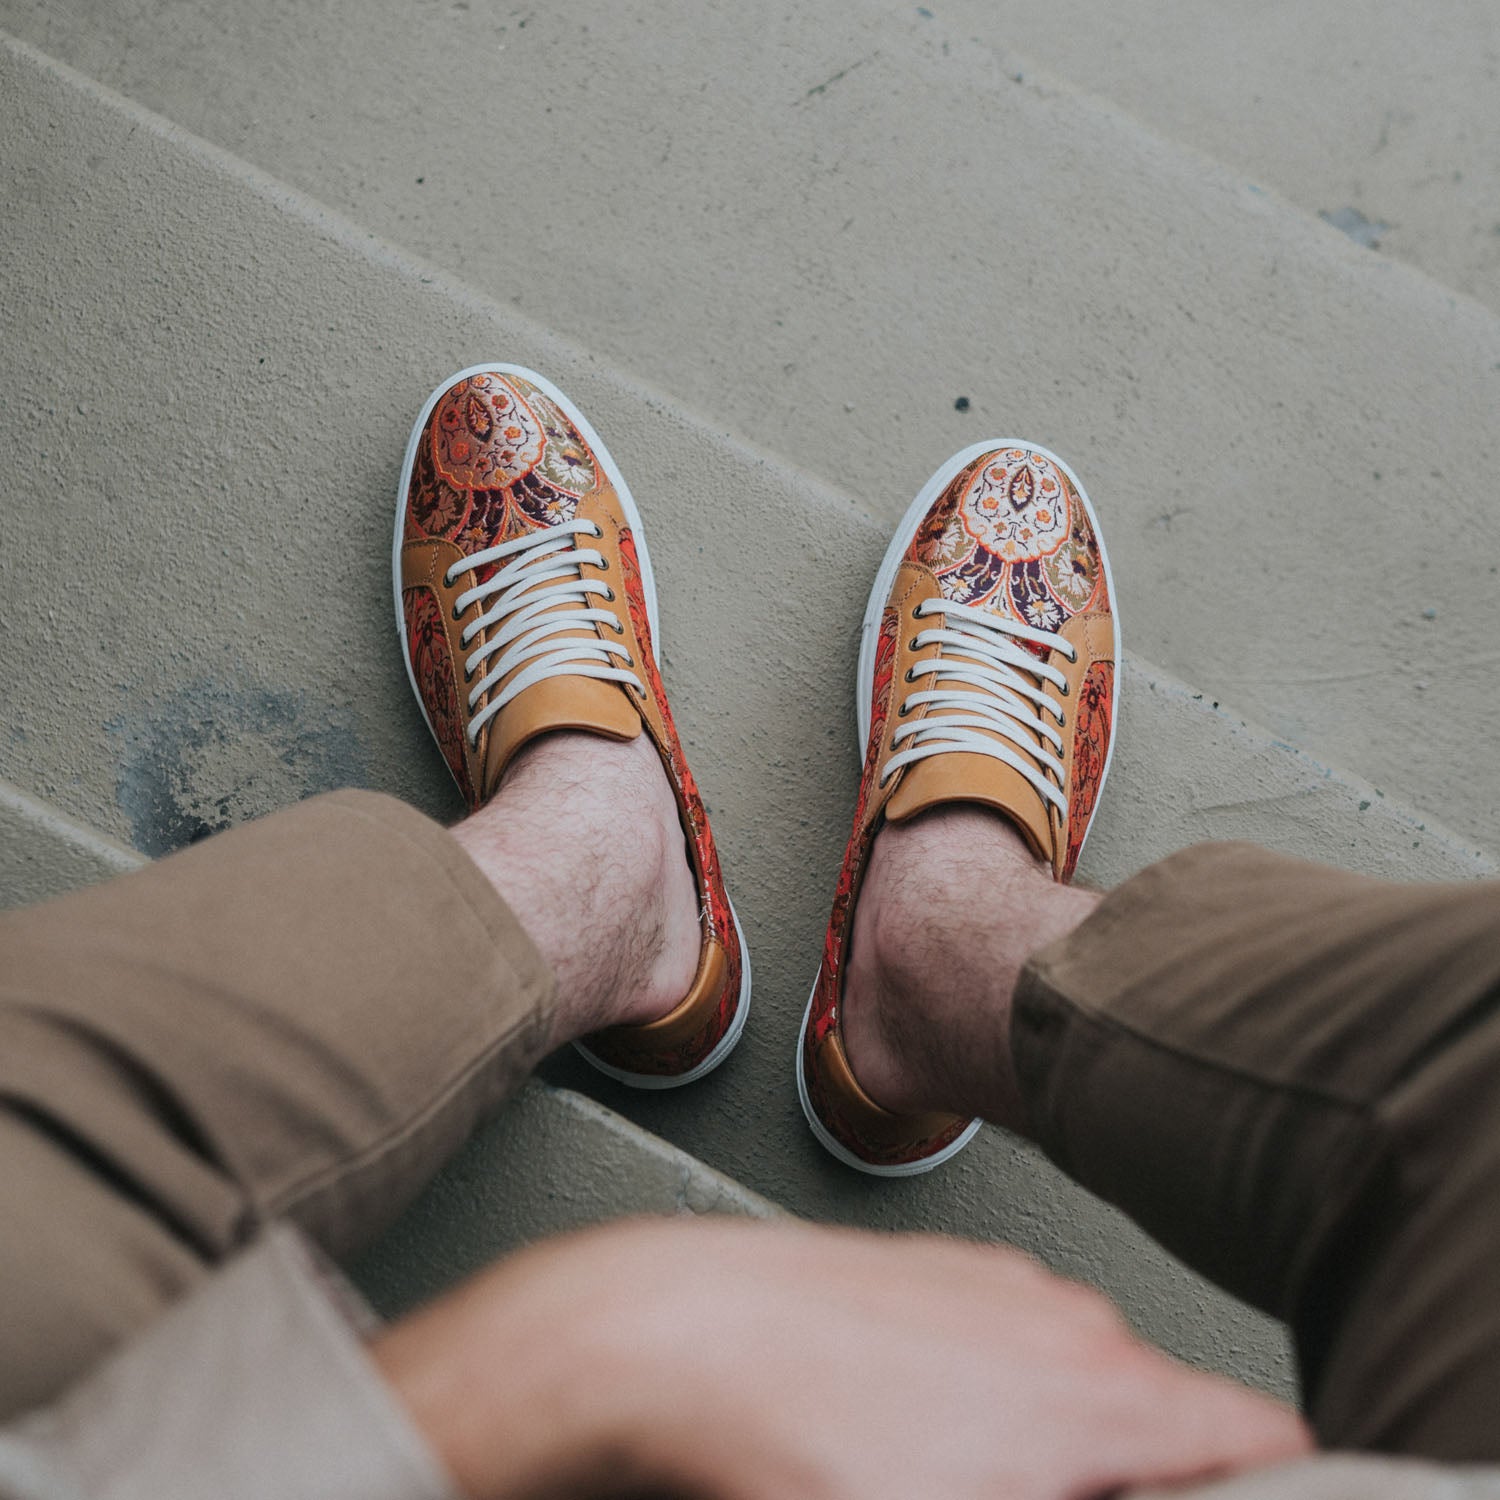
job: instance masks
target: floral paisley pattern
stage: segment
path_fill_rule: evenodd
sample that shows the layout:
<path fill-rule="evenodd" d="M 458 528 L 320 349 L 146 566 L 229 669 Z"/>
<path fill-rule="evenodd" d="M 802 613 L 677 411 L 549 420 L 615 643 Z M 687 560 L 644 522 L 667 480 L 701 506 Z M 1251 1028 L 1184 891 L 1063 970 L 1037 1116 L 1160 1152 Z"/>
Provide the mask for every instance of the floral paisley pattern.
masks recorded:
<path fill-rule="evenodd" d="M 440 477 L 433 461 L 431 443 L 423 441 L 418 444 L 409 485 L 406 530 L 408 538 L 423 536 L 452 538 L 456 536 L 473 511 L 475 497 L 473 491 L 456 489 Z"/>
<path fill-rule="evenodd" d="M 540 392 L 531 392 L 529 402 L 541 422 L 546 439 L 546 445 L 538 466 L 540 476 L 569 496 L 580 498 L 593 490 L 598 480 L 598 466 L 591 450 L 554 402 Z"/>
<path fill-rule="evenodd" d="M 434 734 L 451 771 L 469 806 L 475 806 L 475 795 L 469 776 L 465 747 L 465 729 L 440 605 L 431 588 L 406 589 L 403 599 L 412 670 Z"/>
<path fill-rule="evenodd" d="M 1029 448 L 1010 448 L 986 456 L 958 474 L 932 508 L 913 541 L 910 556 L 935 570 L 944 599 L 970 606 L 986 604 L 1033 628 L 1056 631 L 1065 619 L 1093 608 L 1105 608 L 1098 546 L 1087 513 L 1068 475 L 1049 458 Z"/>
<path fill-rule="evenodd" d="M 1026 449 L 1013 449 L 992 456 L 974 469 L 955 512 L 956 519 L 977 544 L 1007 562 L 1033 561 L 1054 552 L 1068 533 L 1069 506 L 1061 474 L 1050 461 Z"/>
<path fill-rule="evenodd" d="M 415 454 L 409 487 L 405 534 L 409 539 L 424 536 L 450 538 L 469 554 L 511 539 L 528 531 L 573 519 L 579 500 L 599 487 L 599 468 L 585 440 L 554 402 L 519 377 L 484 373 L 460 381 L 439 400 Z M 481 581 L 493 570 L 480 570 Z"/>
<path fill-rule="evenodd" d="M 458 490 L 506 488 L 532 471 L 540 461 L 546 440 L 540 421 L 512 382 L 497 374 L 479 373 L 456 384 L 440 401 L 431 420 L 432 457 L 439 477 Z"/>

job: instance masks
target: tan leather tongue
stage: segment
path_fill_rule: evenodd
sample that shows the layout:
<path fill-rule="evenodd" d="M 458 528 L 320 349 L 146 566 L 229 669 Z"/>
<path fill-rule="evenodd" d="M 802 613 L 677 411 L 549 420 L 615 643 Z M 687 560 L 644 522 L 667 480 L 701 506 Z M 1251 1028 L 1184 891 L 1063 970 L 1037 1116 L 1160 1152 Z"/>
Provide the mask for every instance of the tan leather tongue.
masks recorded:
<path fill-rule="evenodd" d="M 623 742 L 635 738 L 642 730 L 642 720 L 626 691 L 618 682 L 572 675 L 547 678 L 526 688 L 492 720 L 485 759 L 483 795 L 490 796 L 514 754 L 532 739 L 555 730 L 582 730 Z"/>
<path fill-rule="evenodd" d="M 1053 842 L 1045 801 L 1025 778 L 1007 764 L 986 755 L 956 750 L 919 760 L 907 766 L 885 807 L 885 817 L 892 822 L 905 821 L 937 805 L 959 802 L 988 806 L 1010 818 L 1039 858 L 1052 860 Z"/>

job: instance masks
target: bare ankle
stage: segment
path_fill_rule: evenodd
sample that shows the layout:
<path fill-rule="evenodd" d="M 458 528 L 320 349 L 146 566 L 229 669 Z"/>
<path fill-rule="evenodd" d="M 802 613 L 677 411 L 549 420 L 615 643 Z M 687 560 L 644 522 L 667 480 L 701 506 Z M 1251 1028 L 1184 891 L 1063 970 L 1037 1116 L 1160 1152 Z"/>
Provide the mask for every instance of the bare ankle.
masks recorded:
<path fill-rule="evenodd" d="M 981 1116 L 1019 1130 L 1024 1124 L 1009 1051 L 1010 1008 L 1016 982 L 1030 955 L 1066 933 L 1091 911 L 1097 896 L 1057 884 L 1008 822 L 979 808 L 955 806 L 936 810 L 907 824 L 885 826 L 878 835 L 858 902 L 845 982 L 842 1028 L 851 1068 L 861 1085 L 878 1104 L 899 1113 L 942 1111 Z"/>
<path fill-rule="evenodd" d="M 687 994 L 698 960 L 697 890 L 672 793 L 654 746 L 645 734 L 626 744 L 572 732 L 547 735 L 520 752 L 491 803 L 453 830 L 548 960 L 558 978 L 552 1042 L 557 1045 L 609 1025 L 645 1022 L 663 1014 Z"/>

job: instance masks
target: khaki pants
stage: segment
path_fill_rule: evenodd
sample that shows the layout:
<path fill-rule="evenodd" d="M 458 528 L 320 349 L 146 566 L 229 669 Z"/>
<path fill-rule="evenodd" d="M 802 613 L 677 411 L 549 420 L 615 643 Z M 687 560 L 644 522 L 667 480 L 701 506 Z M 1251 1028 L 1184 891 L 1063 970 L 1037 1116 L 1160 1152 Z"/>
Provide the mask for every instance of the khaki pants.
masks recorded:
<path fill-rule="evenodd" d="M 287 1217 L 334 1255 L 354 1249 L 390 1222 L 485 1115 L 518 1085 L 545 1045 L 552 975 L 524 932 L 456 842 L 438 825 L 388 797 L 349 792 L 323 797 L 180 852 L 142 871 L 0 920 L 0 1418 L 50 1398 L 117 1343 L 150 1322 L 271 1221 Z"/>
<path fill-rule="evenodd" d="M 366 1241 L 396 1214 L 469 1131 L 519 1080 L 544 1045 L 552 981 L 532 944 L 455 841 L 425 818 L 382 796 L 346 792 L 317 800 L 178 854 L 138 874 L 0 920 L 0 1415 L 46 1400 L 277 1218 L 287 1217 L 335 1254 Z M 1317 1430 L 1325 1442 L 1454 1459 L 1500 1459 L 1500 1086 L 1500 885 L 1394 886 L 1295 862 L 1246 845 L 1189 849 L 1127 881 L 1081 928 L 1032 962 L 1018 991 L 1012 1040 L 1034 1132 L 1060 1164 L 1210 1276 L 1293 1325 Z"/>

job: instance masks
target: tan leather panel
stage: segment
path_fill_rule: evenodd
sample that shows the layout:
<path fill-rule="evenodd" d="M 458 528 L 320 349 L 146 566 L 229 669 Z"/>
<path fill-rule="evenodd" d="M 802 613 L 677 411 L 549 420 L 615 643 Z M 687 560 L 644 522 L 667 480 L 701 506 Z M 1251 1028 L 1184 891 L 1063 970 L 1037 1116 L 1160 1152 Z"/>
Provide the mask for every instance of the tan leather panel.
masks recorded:
<path fill-rule="evenodd" d="M 546 679 L 523 690 L 491 723 L 481 784 L 486 797 L 491 794 L 512 759 L 526 744 L 546 733 L 561 730 L 586 730 L 621 742 L 635 738 L 641 731 L 641 718 L 617 683 L 573 676 Z"/>
<path fill-rule="evenodd" d="M 839 1035 L 836 1030 L 827 1036 L 818 1051 L 815 1065 L 828 1086 L 838 1095 L 840 1108 L 861 1139 L 877 1147 L 901 1147 L 912 1141 L 938 1135 L 952 1126 L 959 1117 L 943 1113 L 899 1115 L 886 1110 L 870 1098 L 857 1082 L 848 1063 Z"/>
<path fill-rule="evenodd" d="M 950 752 L 915 762 L 896 773 L 882 798 L 872 799 L 891 822 L 906 821 L 935 806 L 951 803 L 976 803 L 1010 817 L 1037 857 L 1052 860 L 1056 846 L 1055 821 L 1047 816 L 1048 804 L 1018 772 L 1002 762 L 977 753 Z M 890 756 L 893 736 L 901 726 L 934 716 L 930 705 L 923 704 L 906 717 L 898 711 L 906 695 L 924 690 L 925 677 L 909 683 L 905 674 L 915 663 L 942 656 L 941 645 L 914 650 L 911 642 L 920 632 L 940 625 L 936 617 L 916 618 L 913 612 L 924 600 L 940 598 L 938 582 L 929 568 L 907 560 L 899 571 L 891 602 L 900 604 L 902 615 L 895 667 L 895 701 L 887 725 L 882 761 Z"/>
<path fill-rule="evenodd" d="M 553 730 L 582 730 L 619 740 L 631 740 L 642 730 L 639 698 L 613 682 L 579 676 L 549 678 L 524 689 L 487 728 L 481 736 L 482 764 L 474 781 L 485 797 L 491 795 L 515 755 L 529 742 Z M 551 641 L 607 639 L 625 645 L 634 657 L 639 655 L 621 587 L 617 529 L 610 514 L 614 492 L 605 484 L 603 495 L 592 496 L 580 503 L 577 517 L 594 521 L 607 533 L 603 542 L 581 537 L 579 547 L 596 550 L 607 560 L 605 568 L 584 564 L 580 570 L 584 578 L 597 578 L 615 590 L 615 600 L 598 599 L 597 606 L 615 611 L 624 629 L 622 634 L 594 621 L 549 637 Z M 502 692 L 524 666 L 504 678 L 475 707 L 483 707 L 492 694 Z M 455 658 L 461 661 L 489 636 L 481 631 Z M 472 583 L 467 577 L 460 580 L 454 596 Z M 475 619 L 482 611 L 475 605 L 465 618 Z"/>
<path fill-rule="evenodd" d="M 402 588 L 424 585 L 431 587 L 442 596 L 454 596 L 462 590 L 451 587 L 444 579 L 445 569 L 463 558 L 463 553 L 453 542 L 442 538 L 425 538 L 421 540 L 404 542 L 402 552 Z M 446 600 L 451 605 L 451 597 Z"/>
<path fill-rule="evenodd" d="M 1008 765 L 982 754 L 954 751 L 916 763 L 902 773 L 899 786 L 886 804 L 886 818 L 893 823 L 908 820 L 935 806 L 951 803 L 968 803 L 987 807 L 1009 818 L 1038 858 L 1052 860 L 1055 846 L 1054 824 L 1045 813 L 1049 805 L 1022 775 Z"/>
<path fill-rule="evenodd" d="M 1095 612 L 1072 617 L 1066 621 L 1060 635 L 1078 650 L 1079 660 L 1071 666 L 1060 659 L 1056 664 L 1071 674 L 1075 673 L 1080 680 L 1086 673 L 1089 665 L 1098 661 L 1112 661 L 1115 654 L 1113 616 L 1107 613 Z"/>

